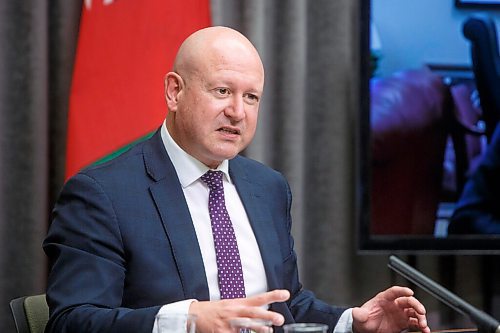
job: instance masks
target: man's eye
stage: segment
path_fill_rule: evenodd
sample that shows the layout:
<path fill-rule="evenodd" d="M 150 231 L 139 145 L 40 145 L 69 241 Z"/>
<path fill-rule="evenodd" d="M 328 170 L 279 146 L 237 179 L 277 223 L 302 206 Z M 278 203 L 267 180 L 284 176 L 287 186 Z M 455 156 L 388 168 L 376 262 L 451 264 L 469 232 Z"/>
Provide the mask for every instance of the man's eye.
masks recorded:
<path fill-rule="evenodd" d="M 227 95 L 229 93 L 229 89 L 225 88 L 217 88 L 217 92 L 222 95 Z"/>
<path fill-rule="evenodd" d="M 250 101 L 254 102 L 258 102 L 259 101 L 259 97 L 256 95 L 252 94 L 248 93 L 250 94 L 246 94 L 246 98 Z"/>

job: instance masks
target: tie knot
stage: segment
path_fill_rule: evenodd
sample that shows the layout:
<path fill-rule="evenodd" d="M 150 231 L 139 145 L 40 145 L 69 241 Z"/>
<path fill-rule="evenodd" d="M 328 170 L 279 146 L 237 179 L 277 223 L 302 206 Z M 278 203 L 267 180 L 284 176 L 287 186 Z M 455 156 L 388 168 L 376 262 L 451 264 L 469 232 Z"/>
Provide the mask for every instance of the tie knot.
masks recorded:
<path fill-rule="evenodd" d="M 214 171 L 210 170 L 200 177 L 206 183 L 210 190 L 222 189 L 223 187 L 222 181 L 223 173 L 222 171 Z"/>

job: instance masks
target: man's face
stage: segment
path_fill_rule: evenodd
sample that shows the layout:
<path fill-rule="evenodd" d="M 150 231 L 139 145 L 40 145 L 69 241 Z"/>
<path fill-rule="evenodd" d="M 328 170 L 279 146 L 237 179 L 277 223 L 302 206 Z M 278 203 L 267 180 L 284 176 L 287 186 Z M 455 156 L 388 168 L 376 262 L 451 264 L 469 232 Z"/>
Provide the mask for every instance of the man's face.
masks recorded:
<path fill-rule="evenodd" d="M 250 143 L 255 133 L 260 100 L 262 93 L 264 81 L 264 76 L 260 59 L 253 59 L 250 55 L 225 53 L 213 56 L 189 75 L 180 74 L 182 78 L 183 86 L 177 95 L 177 103 L 173 106 L 169 105 L 170 112 L 174 112 L 173 119 L 169 127 L 169 131 L 176 142 L 187 152 L 208 166 L 214 168 L 218 166 L 222 160 L 233 158 Z"/>

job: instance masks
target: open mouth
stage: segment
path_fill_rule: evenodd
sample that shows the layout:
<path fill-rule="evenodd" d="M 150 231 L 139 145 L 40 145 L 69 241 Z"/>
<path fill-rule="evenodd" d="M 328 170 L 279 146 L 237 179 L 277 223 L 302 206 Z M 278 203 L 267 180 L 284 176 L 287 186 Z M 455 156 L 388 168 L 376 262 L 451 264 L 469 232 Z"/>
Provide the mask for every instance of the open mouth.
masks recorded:
<path fill-rule="evenodd" d="M 219 128 L 218 131 L 230 134 L 238 135 L 240 134 L 240 130 L 236 128 L 221 127 L 223 128 Z"/>

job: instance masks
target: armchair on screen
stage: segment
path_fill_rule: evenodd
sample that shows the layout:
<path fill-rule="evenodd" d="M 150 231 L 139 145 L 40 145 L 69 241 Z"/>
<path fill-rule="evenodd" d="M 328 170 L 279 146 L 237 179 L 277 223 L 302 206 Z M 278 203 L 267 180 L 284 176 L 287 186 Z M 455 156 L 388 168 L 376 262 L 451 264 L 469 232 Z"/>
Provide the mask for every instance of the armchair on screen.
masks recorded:
<path fill-rule="evenodd" d="M 450 91 L 453 101 L 453 115 L 450 128 L 450 136 L 451 142 L 449 142 L 445 154 L 443 187 L 444 193 L 444 201 L 455 202 L 460 196 L 466 181 L 476 169 L 481 159 L 485 149 L 485 131 L 481 124 L 482 111 L 476 100 L 477 91 L 475 88 L 475 83 L 471 81 L 468 81 L 450 85 Z"/>
<path fill-rule="evenodd" d="M 489 143 L 496 126 L 500 118 L 500 59 L 497 34 L 495 23 L 489 16 L 483 15 L 475 15 L 468 18 L 463 25 L 463 34 L 470 41 L 472 62 L 476 85 L 479 95 L 482 112 L 482 117 L 485 123 L 486 136 Z"/>

